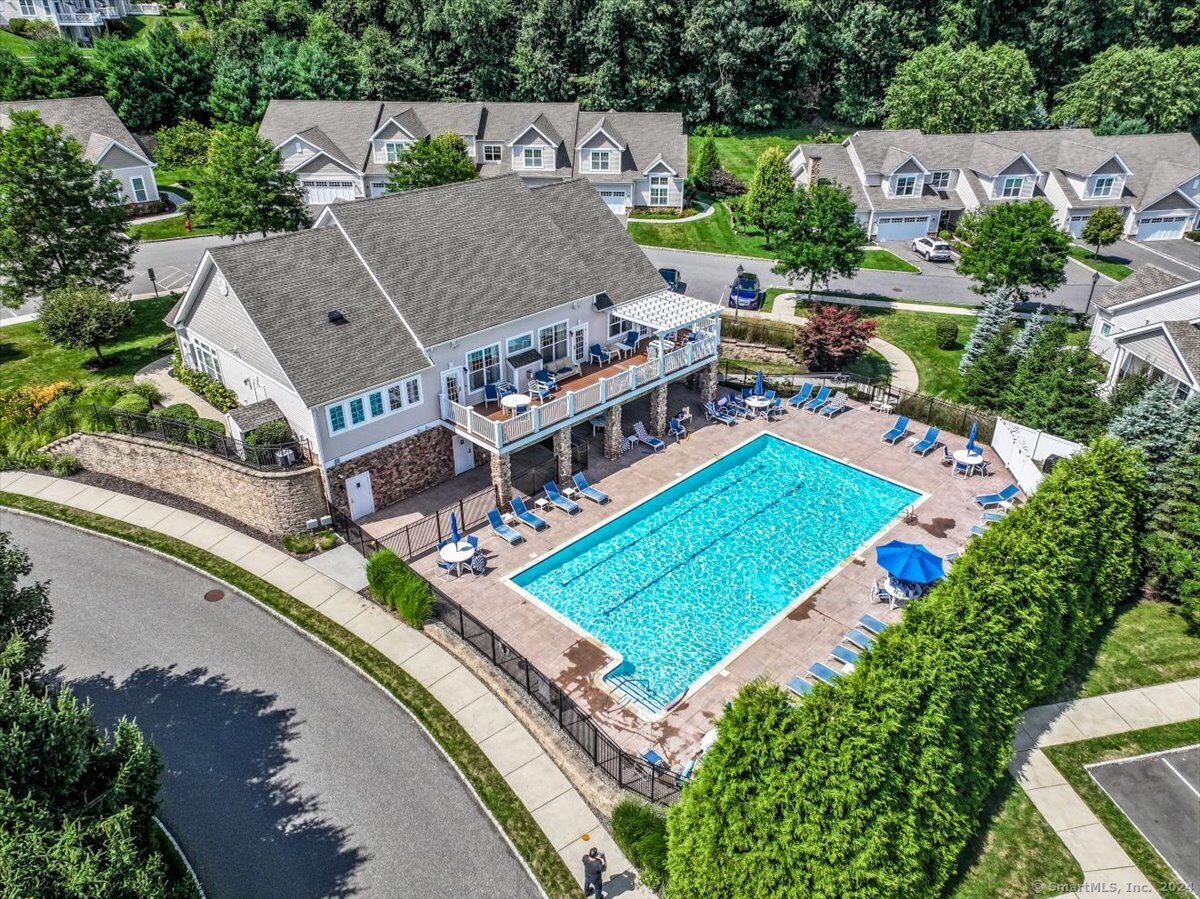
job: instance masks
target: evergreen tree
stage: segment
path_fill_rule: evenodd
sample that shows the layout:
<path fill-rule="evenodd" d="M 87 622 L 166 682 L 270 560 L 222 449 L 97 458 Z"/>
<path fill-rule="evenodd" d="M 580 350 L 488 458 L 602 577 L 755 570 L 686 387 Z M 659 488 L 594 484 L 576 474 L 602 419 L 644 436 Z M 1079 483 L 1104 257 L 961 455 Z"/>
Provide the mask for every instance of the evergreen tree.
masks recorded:
<path fill-rule="evenodd" d="M 298 99 L 344 100 L 349 99 L 357 81 L 351 60 L 338 59 L 316 44 L 306 40 L 298 47 L 294 63 L 293 82 Z"/>
<path fill-rule="evenodd" d="M 95 42 L 95 67 L 103 81 L 105 98 L 123 123 L 132 130 L 138 132 L 150 130 L 163 120 L 170 98 L 164 94 L 162 87 L 150 68 L 146 53 L 137 46 L 117 38 L 101 38 Z"/>
<path fill-rule="evenodd" d="M 49 642 L 48 629 L 53 619 L 46 582 L 28 580 L 33 568 L 27 553 L 11 544 L 11 534 L 0 530 L 0 670 L 15 678 L 28 678 L 40 671 Z"/>
<path fill-rule="evenodd" d="M 0 47 L 0 102 L 31 98 L 28 87 L 28 71 L 26 67 L 15 54 L 5 48 Z"/>
<path fill-rule="evenodd" d="M 136 242 L 125 233 L 125 210 L 114 199 L 120 187 L 111 174 L 85 159 L 81 147 L 58 126 L 47 126 L 35 111 L 12 112 L 9 128 L 0 129 L 0 302 L 16 307 L 31 297 L 65 286 L 89 286 L 114 291 L 126 284 Z"/>
<path fill-rule="evenodd" d="M 1200 429 L 1181 442 L 1173 456 L 1165 461 L 1153 487 L 1145 542 L 1147 561 L 1147 588 L 1154 596 L 1180 603 L 1180 613 L 1193 633 L 1200 633 Z"/>
<path fill-rule="evenodd" d="M 1016 297 L 1012 291 L 1001 289 L 990 294 L 979 311 L 974 328 L 965 346 L 959 365 L 959 373 L 965 373 L 988 342 L 1011 322 L 1015 314 Z"/>
<path fill-rule="evenodd" d="M 980 351 L 963 375 L 963 399 L 974 407 L 1002 414 L 1008 405 L 1008 390 L 1019 361 L 1019 356 L 1012 351 L 1012 339 L 1011 326 L 1006 323 L 982 346 Z"/>
<path fill-rule="evenodd" d="M 256 94 L 256 79 L 254 70 L 248 63 L 234 57 L 225 57 L 218 63 L 214 75 L 212 88 L 205 105 L 216 124 L 247 125 L 254 123 L 259 116 Z"/>
<path fill-rule="evenodd" d="M 790 206 L 785 217 L 776 251 L 779 261 L 771 271 L 787 276 L 790 284 L 795 278 L 806 278 L 808 282 L 808 297 L 811 302 L 814 287 L 827 285 L 832 276 L 853 277 L 861 264 L 867 235 L 856 215 L 855 206 L 848 190 L 836 184 L 820 184 L 797 187 L 791 194 Z"/>
<path fill-rule="evenodd" d="M 1017 421 L 1029 427 L 1044 430 L 1069 440 L 1085 443 L 1102 432 L 1108 423 L 1110 407 L 1098 396 L 1097 391 L 1107 372 L 1099 358 L 1082 347 L 1062 350 L 1054 356 L 1052 368 L 1040 379 L 1030 382 L 1030 393 L 1017 397 L 1015 390 L 1009 395 L 1021 405 L 1011 411 Z M 1023 357 L 1013 384 L 1022 379 L 1022 368 L 1033 352 L 1033 348 Z M 1034 346 L 1043 338 L 1039 337 Z"/>
<path fill-rule="evenodd" d="M 193 119 L 200 114 L 211 87 L 209 74 L 212 62 L 208 41 L 185 41 L 178 28 L 169 22 L 152 27 L 146 41 L 144 55 L 149 72 L 165 99 L 155 124 L 172 124 L 182 119 Z"/>
<path fill-rule="evenodd" d="M 397 160 L 387 165 L 390 176 L 387 186 L 388 192 L 395 192 L 471 180 L 479 177 L 475 162 L 468 156 L 462 139 L 454 133 L 445 133 L 432 138 L 424 138 L 410 145 Z"/>
<path fill-rule="evenodd" d="M 706 190 L 713 172 L 721 168 L 721 164 L 715 139 L 711 134 L 704 139 L 698 156 L 693 167 L 693 182 L 699 190 Z"/>
<path fill-rule="evenodd" d="M 1049 319 L 1035 314 L 1021 329 L 1011 347 L 1011 352 L 1019 358 L 1025 354 L 1039 334 L 1044 330 Z"/>
<path fill-rule="evenodd" d="M 1130 373 L 1125 375 L 1119 379 L 1108 395 L 1108 400 L 1112 413 L 1112 419 L 1114 423 L 1130 406 L 1139 401 L 1152 384 L 1144 375 Z"/>
<path fill-rule="evenodd" d="M 280 37 L 270 37 L 262 43 L 254 70 L 257 80 L 255 110 L 256 119 L 263 114 L 270 99 L 296 99 L 300 96 L 296 80 L 296 63 L 300 42 Z"/>
<path fill-rule="evenodd" d="M 1110 423 L 1108 433 L 1130 445 L 1141 448 L 1153 466 L 1158 466 L 1175 456 L 1187 441 L 1200 430 L 1200 399 L 1193 398 L 1183 403 L 1175 402 L 1175 387 L 1171 382 L 1159 381 L 1148 386 L 1137 400 L 1127 405 Z"/>
<path fill-rule="evenodd" d="M 741 216 L 764 233 L 766 240 L 766 246 L 770 246 L 772 235 L 783 227 L 790 207 L 794 183 L 786 155 L 780 147 L 770 147 L 761 154 L 741 207 Z"/>
<path fill-rule="evenodd" d="M 1083 227 L 1080 237 L 1083 242 L 1094 247 L 1093 258 L 1098 256 L 1101 248 L 1113 244 L 1123 236 L 1125 223 L 1123 215 L 1115 207 L 1100 207 L 1089 216 Z"/>
<path fill-rule="evenodd" d="M 231 125 L 217 131 L 211 142 L 206 165 L 202 168 L 193 185 L 193 212 L 196 217 L 214 226 L 220 234 L 235 237 L 257 232 L 265 236 L 270 232 L 294 231 L 309 225 L 311 221 L 296 174 L 282 170 L 279 153 L 251 127 Z"/>
<path fill-rule="evenodd" d="M 64 98 L 90 95 L 97 92 L 98 82 L 86 56 L 76 45 L 58 37 L 37 40 L 33 45 L 28 65 L 25 89 L 28 96 L 35 99 Z"/>
<path fill-rule="evenodd" d="M 1017 358 L 1017 364 L 1010 381 L 1006 382 L 1009 395 L 1004 407 L 1010 410 L 1018 419 L 1023 421 L 1022 415 L 1023 405 L 1056 370 L 1057 361 L 1067 341 L 1069 329 L 1064 317 L 1060 315 L 1039 325 L 1037 331 Z"/>

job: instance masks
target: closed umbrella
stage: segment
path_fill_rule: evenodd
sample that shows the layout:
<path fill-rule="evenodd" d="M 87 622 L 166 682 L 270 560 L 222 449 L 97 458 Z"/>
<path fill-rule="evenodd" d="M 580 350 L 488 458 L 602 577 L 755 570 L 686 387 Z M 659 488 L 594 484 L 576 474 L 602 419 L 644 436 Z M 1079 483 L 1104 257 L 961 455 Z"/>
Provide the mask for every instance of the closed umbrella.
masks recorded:
<path fill-rule="evenodd" d="M 973 421 L 969 434 L 968 441 L 966 447 L 967 452 L 973 454 L 978 454 L 978 449 L 975 443 L 975 439 L 977 432 L 977 421 Z"/>
<path fill-rule="evenodd" d="M 889 574 L 901 580 L 922 584 L 932 583 L 944 576 L 944 560 L 921 545 L 894 540 L 877 548 L 877 561 Z"/>
<path fill-rule="evenodd" d="M 763 374 L 761 370 L 757 372 L 757 375 L 753 391 L 755 396 L 760 396 L 764 394 Z"/>
<path fill-rule="evenodd" d="M 455 513 L 451 513 L 450 520 L 450 527 L 452 543 L 457 544 L 460 540 L 456 517 Z"/>

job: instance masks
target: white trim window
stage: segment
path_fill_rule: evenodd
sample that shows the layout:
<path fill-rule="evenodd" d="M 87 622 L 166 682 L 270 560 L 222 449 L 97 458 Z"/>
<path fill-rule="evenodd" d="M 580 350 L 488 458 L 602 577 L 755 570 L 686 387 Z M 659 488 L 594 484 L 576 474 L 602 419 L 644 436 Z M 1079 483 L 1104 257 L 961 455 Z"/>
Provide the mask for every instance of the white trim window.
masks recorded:
<path fill-rule="evenodd" d="M 202 371 L 210 377 L 223 383 L 219 356 L 216 349 L 196 338 L 192 338 L 190 345 L 192 358 L 195 368 Z"/>
<path fill-rule="evenodd" d="M 522 167 L 528 169 L 539 169 L 543 168 L 543 148 L 539 147 L 524 147 L 522 153 Z"/>
<path fill-rule="evenodd" d="M 133 198 L 137 203 L 145 203 L 148 199 L 148 194 L 145 184 L 145 179 L 140 176 L 134 176 L 130 178 L 130 185 L 132 190 Z"/>
<path fill-rule="evenodd" d="M 1112 334 L 1113 327 L 1110 322 L 1103 322 L 1100 327 L 1099 333 L 1101 337 L 1108 337 Z"/>
<path fill-rule="evenodd" d="M 950 171 L 936 171 L 931 174 L 930 181 L 930 187 L 941 190 L 949 188 L 951 173 Z"/>
<path fill-rule="evenodd" d="M 391 163 L 397 162 L 405 152 L 407 147 L 407 143 L 403 141 L 388 141 L 383 144 L 383 149 L 384 161 Z"/>
<path fill-rule="evenodd" d="M 917 179 L 917 175 L 902 175 L 896 177 L 894 196 L 901 197 L 915 195 Z"/>
<path fill-rule="evenodd" d="M 644 336 L 649 333 L 648 327 L 644 325 L 636 325 L 628 321 L 621 318 L 611 311 L 608 315 L 608 338 L 611 340 L 619 338 L 625 335 L 628 331 L 632 330 L 637 331 L 640 337 Z"/>
<path fill-rule="evenodd" d="M 473 350 L 466 354 L 466 365 L 468 376 L 468 392 L 475 392 L 483 389 L 485 384 L 498 382 L 501 377 L 500 345 L 498 343 Z"/>
<path fill-rule="evenodd" d="M 415 376 L 330 405 L 326 409 L 328 426 L 331 434 L 336 434 L 405 409 L 420 405 L 422 401 L 420 377 Z"/>
<path fill-rule="evenodd" d="M 544 363 L 567 358 L 568 352 L 568 325 L 565 320 L 539 329 L 538 334 L 538 346 Z"/>
<path fill-rule="evenodd" d="M 665 175 L 649 175 L 649 202 L 651 206 L 664 206 L 669 204 L 669 178 Z"/>
<path fill-rule="evenodd" d="M 1112 196 L 1116 180 L 1115 176 L 1101 176 L 1096 178 L 1093 185 L 1092 196 L 1095 198 L 1107 198 Z"/>
<path fill-rule="evenodd" d="M 501 163 L 503 153 L 502 144 L 498 143 L 484 143 L 482 146 L 482 163 L 492 165 Z"/>
<path fill-rule="evenodd" d="M 533 336 L 531 332 L 527 332 L 524 334 L 506 339 L 506 357 L 511 357 L 522 351 L 532 348 L 533 344 Z"/>
<path fill-rule="evenodd" d="M 19 0 L 19 9 L 22 16 L 29 18 L 34 17 L 37 13 L 33 0 Z"/>
<path fill-rule="evenodd" d="M 1003 198 L 1019 198 L 1022 194 L 1025 180 L 1024 176 L 1009 176 L 1004 178 L 1000 195 Z"/>
<path fill-rule="evenodd" d="M 589 171 L 594 172 L 609 172 L 611 163 L 611 152 L 606 149 L 599 149 L 590 151 L 589 158 Z"/>

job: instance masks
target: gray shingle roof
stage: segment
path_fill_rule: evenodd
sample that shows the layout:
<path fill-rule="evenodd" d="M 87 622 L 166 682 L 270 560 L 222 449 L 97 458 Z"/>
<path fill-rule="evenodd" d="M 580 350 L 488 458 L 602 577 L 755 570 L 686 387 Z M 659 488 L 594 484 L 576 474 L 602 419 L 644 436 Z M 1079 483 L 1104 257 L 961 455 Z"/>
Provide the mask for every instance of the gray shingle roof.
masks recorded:
<path fill-rule="evenodd" d="M 429 360 L 355 256 L 344 236 L 335 228 L 323 228 L 212 248 L 211 255 L 305 404 L 313 407 L 428 368 Z M 345 314 L 345 324 L 330 323 L 328 313 L 335 309 Z"/>
<path fill-rule="evenodd" d="M 246 434 L 265 424 L 286 418 L 273 399 L 266 399 L 246 406 L 236 407 L 230 410 L 227 414 L 232 421 L 237 424 L 242 434 Z"/>
<path fill-rule="evenodd" d="M 1095 300 L 1096 305 L 1105 309 L 1110 309 L 1123 303 L 1171 289 L 1187 283 L 1186 279 L 1168 272 L 1152 264 L 1144 264 L 1118 284 L 1110 288 Z"/>
<path fill-rule="evenodd" d="M 1093 172 L 1113 155 L 1114 151 L 1092 143 L 1086 143 L 1074 140 L 1064 140 L 1060 146 L 1057 161 L 1057 167 L 1064 171 L 1086 176 Z"/>
<path fill-rule="evenodd" d="M 661 155 L 663 161 L 681 177 L 688 177 L 687 139 L 683 129 L 682 115 L 677 113 L 617 112 L 609 111 L 602 113 L 579 112 L 579 134 L 581 139 L 603 119 L 608 130 L 617 132 L 613 136 L 625 145 L 626 151 L 622 155 L 622 172 L 641 173 Z"/>
<path fill-rule="evenodd" d="M 144 157 L 145 151 L 121 121 L 103 97 L 92 96 L 66 99 L 34 100 L 0 103 L 0 115 L 20 110 L 35 110 L 39 112 L 43 121 L 51 125 L 60 125 L 67 134 L 75 138 L 85 151 L 85 156 L 94 163 L 112 139 Z"/>
<path fill-rule="evenodd" d="M 851 196 L 857 208 L 864 209 L 872 208 L 872 202 L 854 167 L 847 148 L 839 143 L 815 143 L 801 145 L 807 165 L 811 167 L 817 160 L 817 180 L 828 179 L 850 189 Z"/>
<path fill-rule="evenodd" d="M 1189 371 L 1194 382 L 1200 383 L 1200 325 L 1182 321 L 1168 321 L 1163 323 L 1163 327 L 1170 336 L 1178 349 L 1183 362 Z"/>
<path fill-rule="evenodd" d="M 303 139 L 332 158 L 353 169 L 359 169 L 358 165 L 348 158 L 345 154 L 325 133 L 320 127 L 313 127 L 301 132 L 296 135 Z"/>

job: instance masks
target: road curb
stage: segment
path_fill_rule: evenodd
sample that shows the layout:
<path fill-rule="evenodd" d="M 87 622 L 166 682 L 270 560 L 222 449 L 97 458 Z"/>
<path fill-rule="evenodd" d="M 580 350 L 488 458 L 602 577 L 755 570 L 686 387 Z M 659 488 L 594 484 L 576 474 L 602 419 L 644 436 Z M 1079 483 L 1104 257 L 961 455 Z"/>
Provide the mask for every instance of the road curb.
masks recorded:
<path fill-rule="evenodd" d="M 183 862 L 190 877 L 199 894 L 200 899 L 207 899 L 207 895 L 199 878 L 190 860 L 170 830 L 156 814 L 152 819 L 162 833 L 170 843 L 179 857 Z"/>

